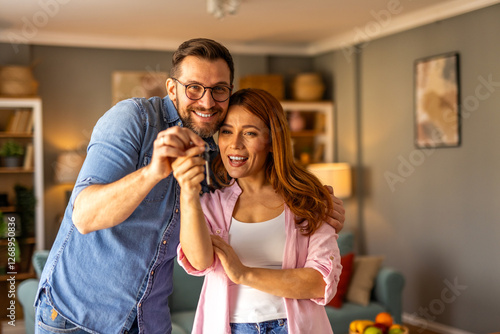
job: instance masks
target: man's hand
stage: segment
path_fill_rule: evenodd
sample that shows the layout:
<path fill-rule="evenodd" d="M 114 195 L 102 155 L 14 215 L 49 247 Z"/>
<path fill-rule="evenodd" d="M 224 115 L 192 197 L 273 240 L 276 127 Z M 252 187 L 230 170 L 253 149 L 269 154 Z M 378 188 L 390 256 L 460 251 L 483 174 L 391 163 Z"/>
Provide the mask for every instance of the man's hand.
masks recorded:
<path fill-rule="evenodd" d="M 333 203 L 333 213 L 331 210 L 328 214 L 328 219 L 326 222 L 333 227 L 334 227 L 337 233 L 341 231 L 344 226 L 345 216 L 345 210 L 343 206 L 343 202 L 340 198 L 335 197 L 333 188 L 331 186 L 325 185 L 331 196 Z"/>
<path fill-rule="evenodd" d="M 177 158 L 186 156 L 186 152 L 190 147 L 195 146 L 204 147 L 205 143 L 202 138 L 189 129 L 180 127 L 171 127 L 159 133 L 154 143 L 154 149 L 151 163 L 149 167 L 152 175 L 159 180 L 160 180 L 168 176 L 172 171 L 172 163 Z"/>
<path fill-rule="evenodd" d="M 154 143 L 152 160 L 150 164 L 133 172 L 114 182 L 107 184 L 96 184 L 88 186 L 76 197 L 72 219 L 79 232 L 83 234 L 115 226 L 127 219 L 134 211 L 158 182 L 167 177 L 172 171 L 172 162 L 179 157 L 186 157 L 186 149 L 196 146 L 204 147 L 205 143 L 201 138 L 188 128 L 173 127 L 159 133 Z"/>

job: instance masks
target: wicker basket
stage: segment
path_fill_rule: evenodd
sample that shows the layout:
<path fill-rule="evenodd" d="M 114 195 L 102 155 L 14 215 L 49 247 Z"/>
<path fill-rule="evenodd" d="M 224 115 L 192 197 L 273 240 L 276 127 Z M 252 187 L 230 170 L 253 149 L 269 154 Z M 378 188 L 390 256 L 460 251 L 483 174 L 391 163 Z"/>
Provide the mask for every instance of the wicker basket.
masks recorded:
<path fill-rule="evenodd" d="M 282 75 L 251 75 L 241 78 L 239 84 L 241 89 L 246 88 L 257 88 L 265 90 L 271 94 L 279 100 L 284 100 L 284 81 Z"/>
<path fill-rule="evenodd" d="M 0 95 L 5 96 L 16 97 L 33 96 L 37 94 L 38 86 L 38 82 L 34 79 L 31 67 L 25 66 L 5 66 L 0 68 Z"/>
<path fill-rule="evenodd" d="M 316 101 L 321 100 L 325 91 L 325 86 L 323 82 L 320 74 L 316 73 L 303 73 L 296 76 L 293 81 L 292 86 L 292 95 L 295 100 L 304 101 Z"/>

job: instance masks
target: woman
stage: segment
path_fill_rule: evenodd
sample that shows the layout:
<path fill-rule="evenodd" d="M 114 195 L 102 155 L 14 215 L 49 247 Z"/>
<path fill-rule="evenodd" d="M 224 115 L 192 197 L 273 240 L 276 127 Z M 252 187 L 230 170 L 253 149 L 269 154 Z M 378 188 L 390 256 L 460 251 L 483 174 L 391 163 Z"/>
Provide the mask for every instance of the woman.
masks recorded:
<path fill-rule="evenodd" d="M 199 198 L 200 184 L 204 177 L 203 159 L 197 156 L 200 149 L 196 147 L 187 151 L 187 157 L 177 159 L 173 165 L 174 174 L 181 187 L 181 227 L 178 260 L 189 274 L 206 275 L 196 314 L 193 333 L 333 333 L 323 306 L 335 295 L 341 269 L 337 235 L 333 228 L 324 222 L 333 205 L 329 193 L 314 176 L 294 162 L 286 117 L 280 104 L 273 96 L 263 90 L 245 89 L 235 93 L 231 98 L 228 112 L 219 132 L 219 155 L 213 164 L 214 173 L 222 188 Z"/>

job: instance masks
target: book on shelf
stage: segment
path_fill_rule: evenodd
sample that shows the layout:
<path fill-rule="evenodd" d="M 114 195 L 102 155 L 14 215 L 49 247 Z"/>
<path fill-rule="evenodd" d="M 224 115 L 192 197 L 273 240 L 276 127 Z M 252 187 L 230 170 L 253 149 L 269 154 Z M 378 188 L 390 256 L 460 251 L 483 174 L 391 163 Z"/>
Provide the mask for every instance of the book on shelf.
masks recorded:
<path fill-rule="evenodd" d="M 19 123 L 19 118 L 20 114 L 16 110 L 10 117 L 5 131 L 11 133 L 9 132 L 14 132 L 14 129 L 17 128 L 17 124 Z"/>
<path fill-rule="evenodd" d="M 34 157 L 33 143 L 28 143 L 26 147 L 25 152 L 23 168 L 25 169 L 29 169 L 33 168 L 34 164 L 33 165 Z"/>
<path fill-rule="evenodd" d="M 11 133 L 32 133 L 33 125 L 33 112 L 30 110 L 15 110 L 14 114 L 10 116 L 9 122 L 6 129 L 6 132 Z"/>
<path fill-rule="evenodd" d="M 33 133 L 34 122 L 34 118 L 33 111 L 29 110 L 29 116 L 26 124 L 24 128 L 24 132 L 29 133 L 29 134 Z"/>

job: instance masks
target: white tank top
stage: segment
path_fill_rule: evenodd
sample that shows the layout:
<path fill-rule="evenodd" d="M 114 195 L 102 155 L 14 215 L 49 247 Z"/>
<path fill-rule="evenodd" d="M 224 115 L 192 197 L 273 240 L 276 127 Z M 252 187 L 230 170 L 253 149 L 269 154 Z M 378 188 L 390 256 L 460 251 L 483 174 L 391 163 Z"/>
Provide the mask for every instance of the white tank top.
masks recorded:
<path fill-rule="evenodd" d="M 284 252 L 286 236 L 285 223 L 285 215 L 284 210 L 279 216 L 268 221 L 257 223 L 244 223 L 232 218 L 229 234 L 229 243 L 233 248 L 243 264 L 246 266 L 273 269 L 282 269 L 282 264 Z M 286 311 L 283 298 L 266 293 L 248 286 L 235 284 L 230 281 L 229 290 L 229 299 L 230 323 L 252 323 L 284 318 L 286 318 Z"/>

